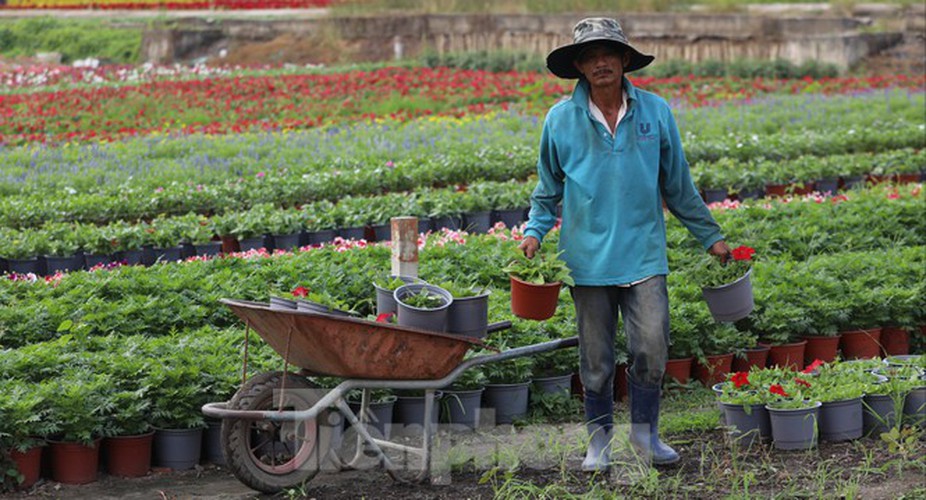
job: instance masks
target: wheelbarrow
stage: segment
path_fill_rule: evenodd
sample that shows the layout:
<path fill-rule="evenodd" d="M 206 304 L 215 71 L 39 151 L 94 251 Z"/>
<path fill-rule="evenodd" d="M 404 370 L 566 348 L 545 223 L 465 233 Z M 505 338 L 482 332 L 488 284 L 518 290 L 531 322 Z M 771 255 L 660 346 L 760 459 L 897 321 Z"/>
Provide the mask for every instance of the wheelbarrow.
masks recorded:
<path fill-rule="evenodd" d="M 435 391 L 450 385 L 466 370 L 475 366 L 577 346 L 576 336 L 463 359 L 472 346 L 485 347 L 479 339 L 422 330 L 322 312 L 272 309 L 267 304 L 238 300 L 222 299 L 224 303 L 247 324 L 246 336 L 252 328 L 284 359 L 283 371 L 263 373 L 245 380 L 230 401 L 208 403 L 201 409 L 206 416 L 223 419 L 221 437 L 228 467 L 240 481 L 255 490 L 271 493 L 306 483 L 322 469 L 340 470 L 357 467 L 365 457 L 372 457 L 395 480 L 406 482 L 424 481 L 431 470 L 431 447 L 437 428 L 432 424 L 435 413 Z M 376 389 L 424 390 L 425 400 L 420 446 L 412 446 L 373 436 L 369 424 L 370 392 Z M 335 450 L 346 437 L 341 433 L 342 417 L 349 425 L 348 430 L 356 433 L 356 447 L 353 457 L 342 458 Z M 311 376 L 333 376 L 345 379 L 332 389 L 317 389 L 310 380 Z M 348 391 L 362 390 L 360 411 L 355 414 L 346 401 Z M 509 321 L 490 325 L 490 332 L 509 327 Z M 298 374 L 288 370 L 290 364 L 300 368 Z M 245 348 L 244 370 L 247 374 L 247 352 Z"/>

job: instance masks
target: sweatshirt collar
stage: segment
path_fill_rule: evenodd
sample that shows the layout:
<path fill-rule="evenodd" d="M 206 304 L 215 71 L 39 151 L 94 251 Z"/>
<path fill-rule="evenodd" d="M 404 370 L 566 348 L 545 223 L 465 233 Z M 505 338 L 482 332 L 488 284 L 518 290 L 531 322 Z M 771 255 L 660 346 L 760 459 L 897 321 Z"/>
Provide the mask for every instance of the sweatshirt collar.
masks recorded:
<path fill-rule="evenodd" d="M 588 103 L 590 96 L 590 86 L 588 82 L 584 77 L 578 80 L 574 91 L 572 101 L 581 108 L 590 113 Z M 623 88 L 627 95 L 628 103 L 628 112 L 632 106 L 631 101 L 637 100 L 637 90 L 626 76 L 622 76 Z"/>

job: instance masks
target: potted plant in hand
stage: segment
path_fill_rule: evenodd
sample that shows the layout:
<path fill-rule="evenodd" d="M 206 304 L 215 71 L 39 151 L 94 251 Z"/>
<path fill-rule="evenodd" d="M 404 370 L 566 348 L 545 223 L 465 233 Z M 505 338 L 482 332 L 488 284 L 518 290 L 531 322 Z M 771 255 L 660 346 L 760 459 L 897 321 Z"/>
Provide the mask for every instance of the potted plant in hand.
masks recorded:
<path fill-rule="evenodd" d="M 574 281 L 565 262 L 559 258 L 562 252 L 539 251 L 533 258 L 527 258 L 520 250 L 515 248 L 509 262 L 502 270 L 509 274 L 511 287 L 511 310 L 517 316 L 525 319 L 542 320 L 550 318 L 555 313 L 560 289 L 563 284 L 574 286 Z"/>
<path fill-rule="evenodd" d="M 737 321 L 749 315 L 754 307 L 752 288 L 750 279 L 752 262 L 755 250 L 745 246 L 740 246 L 732 250 L 732 257 L 722 261 L 711 255 L 705 255 L 698 276 L 702 289 L 702 294 L 715 320 L 729 322 Z"/>

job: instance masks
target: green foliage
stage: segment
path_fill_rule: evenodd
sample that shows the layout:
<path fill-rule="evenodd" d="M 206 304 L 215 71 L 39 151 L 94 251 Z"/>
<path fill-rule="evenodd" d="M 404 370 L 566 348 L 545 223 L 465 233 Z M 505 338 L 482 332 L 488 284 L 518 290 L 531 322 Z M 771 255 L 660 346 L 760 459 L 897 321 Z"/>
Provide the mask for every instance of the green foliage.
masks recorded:
<path fill-rule="evenodd" d="M 136 28 L 120 28 L 105 20 L 61 20 L 50 17 L 37 17 L 12 20 L 5 20 L 0 26 L 0 53 L 9 56 L 23 56 L 32 57 L 38 52 L 59 52 L 62 56 L 62 62 L 67 63 L 80 59 L 91 57 L 116 63 L 137 63 L 141 39 L 141 30 Z"/>
<path fill-rule="evenodd" d="M 547 284 L 561 282 L 571 287 L 575 284 L 570 274 L 570 270 L 564 261 L 560 258 L 561 252 L 555 252 L 547 250 L 542 250 L 535 254 L 533 258 L 529 258 L 521 251 L 515 247 L 509 254 L 510 260 L 508 264 L 502 268 L 503 272 L 511 274 L 523 281 L 534 284 Z"/>
<path fill-rule="evenodd" d="M 683 77 L 691 75 L 701 77 L 734 77 L 746 79 L 762 78 L 777 79 L 795 79 L 809 77 L 814 79 L 839 76 L 840 71 L 836 65 L 817 61 L 808 61 L 801 64 L 795 64 L 783 59 L 779 59 L 771 61 L 763 60 L 741 59 L 727 62 L 709 59 L 695 63 L 683 60 L 673 59 L 662 61 L 657 59 L 653 64 L 634 73 L 641 75 L 651 76 L 659 78 Z"/>

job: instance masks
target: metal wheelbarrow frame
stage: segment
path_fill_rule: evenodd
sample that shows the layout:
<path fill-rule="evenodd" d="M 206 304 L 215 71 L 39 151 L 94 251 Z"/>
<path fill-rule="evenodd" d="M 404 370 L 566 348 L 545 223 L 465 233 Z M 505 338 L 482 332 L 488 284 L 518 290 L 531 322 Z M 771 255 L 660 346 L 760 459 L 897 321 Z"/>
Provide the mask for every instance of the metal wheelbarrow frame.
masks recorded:
<path fill-rule="evenodd" d="M 241 481 L 253 489 L 270 493 L 307 482 L 321 470 L 323 462 L 332 464 L 335 469 L 356 468 L 366 452 L 371 453 L 393 479 L 406 482 L 425 480 L 431 468 L 431 448 L 436 428 L 431 422 L 434 415 L 435 391 L 449 386 L 469 368 L 578 345 L 577 337 L 558 339 L 463 360 L 470 347 L 484 344 L 478 339 L 433 332 L 311 311 L 273 309 L 262 303 L 223 299 L 225 303 L 284 358 L 284 371 L 258 375 L 244 383 L 231 401 L 208 403 L 201 409 L 206 416 L 223 419 L 222 440 L 230 468 Z M 367 429 L 371 391 L 377 389 L 424 390 L 425 404 L 420 447 L 410 446 L 372 436 Z M 343 461 L 323 445 L 317 419 L 331 416 L 331 408 L 340 414 L 357 434 L 355 455 Z M 305 377 L 313 375 L 344 377 L 342 382 L 322 395 L 306 397 L 296 390 L 310 388 Z M 409 469 L 393 462 L 383 448 L 417 456 L 421 461 L 410 477 L 403 475 Z M 359 419 L 346 402 L 347 393 L 356 389 L 362 390 Z M 269 449 L 265 443 L 254 445 L 255 435 L 271 435 Z M 289 362 L 302 368 L 301 374 L 287 372 Z M 277 448 L 284 448 L 287 454 L 278 465 L 273 457 L 282 451 Z M 494 329 L 511 326 L 507 321 Z M 278 395 L 280 409 L 273 406 Z"/>

